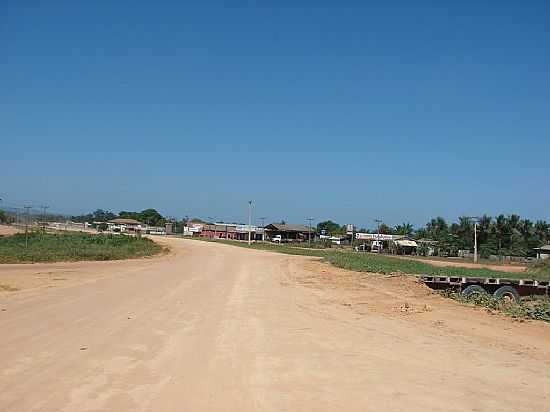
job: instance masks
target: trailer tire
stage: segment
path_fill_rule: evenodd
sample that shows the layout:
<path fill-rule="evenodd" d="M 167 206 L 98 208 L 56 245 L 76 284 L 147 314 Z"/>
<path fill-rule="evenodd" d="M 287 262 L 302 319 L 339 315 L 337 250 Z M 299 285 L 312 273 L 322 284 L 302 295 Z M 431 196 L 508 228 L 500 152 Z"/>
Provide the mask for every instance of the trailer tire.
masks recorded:
<path fill-rule="evenodd" d="M 487 294 L 487 291 L 482 287 L 478 285 L 469 285 L 462 291 L 462 295 L 467 298 L 472 296 L 476 294 L 481 295 Z"/>
<path fill-rule="evenodd" d="M 511 301 L 515 303 L 519 302 L 520 298 L 519 294 L 516 289 L 511 286 L 506 285 L 508 286 L 503 286 L 496 290 L 493 295 L 495 298 L 504 299 Z"/>

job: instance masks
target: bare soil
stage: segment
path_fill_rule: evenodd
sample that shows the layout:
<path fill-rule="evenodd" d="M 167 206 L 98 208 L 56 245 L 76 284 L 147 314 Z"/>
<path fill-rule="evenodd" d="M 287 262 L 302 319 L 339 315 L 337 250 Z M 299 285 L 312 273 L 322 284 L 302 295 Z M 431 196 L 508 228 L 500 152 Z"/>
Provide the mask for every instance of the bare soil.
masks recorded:
<path fill-rule="evenodd" d="M 15 234 L 19 232 L 19 229 L 16 228 L 12 226 L 6 225 L 1 225 L 0 223 L 0 236 L 10 235 Z"/>
<path fill-rule="evenodd" d="M 19 287 L 19 291 L 0 291 L 0 411 L 249 411 L 520 411 L 547 410 L 550 402 L 550 324 L 534 321 L 522 322 L 439 297 L 411 277 L 374 275 L 336 269 L 314 258 L 291 256 L 191 240 L 164 239 L 172 248 L 172 253 L 157 258 L 128 261 L 41 265 L 0 265 L 0 283 Z"/>

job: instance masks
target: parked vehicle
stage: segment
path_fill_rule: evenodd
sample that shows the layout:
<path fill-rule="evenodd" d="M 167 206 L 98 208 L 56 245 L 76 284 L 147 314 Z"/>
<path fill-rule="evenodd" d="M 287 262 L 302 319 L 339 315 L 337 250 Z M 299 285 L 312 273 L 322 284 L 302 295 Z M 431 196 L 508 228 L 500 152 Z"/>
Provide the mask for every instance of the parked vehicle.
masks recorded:
<path fill-rule="evenodd" d="M 282 243 L 282 236 L 280 235 L 275 235 L 271 240 L 273 241 L 271 242 L 278 243 Z"/>

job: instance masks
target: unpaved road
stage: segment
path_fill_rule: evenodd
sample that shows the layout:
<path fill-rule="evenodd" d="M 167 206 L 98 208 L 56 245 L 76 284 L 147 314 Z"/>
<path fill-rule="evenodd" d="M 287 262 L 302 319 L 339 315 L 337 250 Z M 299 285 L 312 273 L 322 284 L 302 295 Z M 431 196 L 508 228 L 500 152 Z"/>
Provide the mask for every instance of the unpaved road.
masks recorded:
<path fill-rule="evenodd" d="M 0 294 L 0 411 L 358 411 L 545 411 L 550 409 L 550 325 L 539 322 L 521 323 L 437 297 L 410 278 L 359 274 L 336 269 L 309 258 L 287 256 L 198 241 L 171 239 L 173 253 L 164 257 L 124 262 L 0 266 L 0 278 L 17 275 L 31 277 L 34 271 L 65 279 Z"/>

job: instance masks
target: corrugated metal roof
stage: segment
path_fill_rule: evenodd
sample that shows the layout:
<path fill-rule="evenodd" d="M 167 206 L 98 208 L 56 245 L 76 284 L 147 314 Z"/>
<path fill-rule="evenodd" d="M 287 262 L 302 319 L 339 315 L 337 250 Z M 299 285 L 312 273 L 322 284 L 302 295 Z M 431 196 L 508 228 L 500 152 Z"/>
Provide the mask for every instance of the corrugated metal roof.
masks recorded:
<path fill-rule="evenodd" d="M 271 224 L 266 226 L 267 231 L 268 230 L 275 230 L 285 232 L 309 232 L 310 228 L 304 225 L 288 224 L 281 224 L 273 223 Z M 315 232 L 315 228 L 311 226 L 311 233 Z"/>
<path fill-rule="evenodd" d="M 139 225 L 142 223 L 134 219 L 126 218 L 118 218 L 116 219 L 110 220 L 109 223 L 120 224 L 135 225 Z"/>

